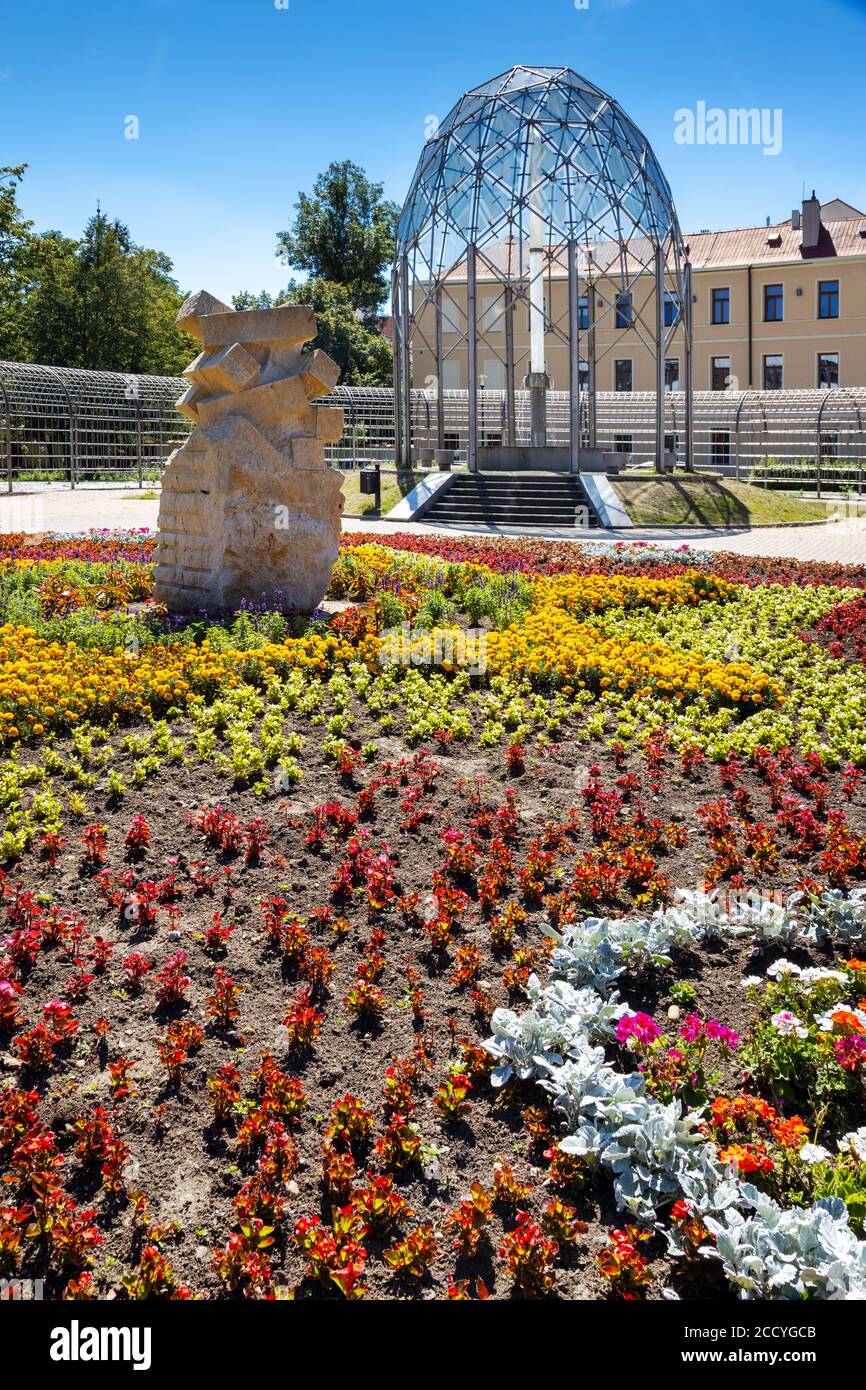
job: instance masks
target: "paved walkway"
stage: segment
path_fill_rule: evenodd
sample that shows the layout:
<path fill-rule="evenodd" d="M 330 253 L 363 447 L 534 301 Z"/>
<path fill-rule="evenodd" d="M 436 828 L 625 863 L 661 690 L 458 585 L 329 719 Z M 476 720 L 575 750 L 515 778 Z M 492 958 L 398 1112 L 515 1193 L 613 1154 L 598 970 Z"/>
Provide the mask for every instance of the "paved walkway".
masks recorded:
<path fill-rule="evenodd" d="M 856 563 L 866 562 L 866 517 L 824 525 L 715 529 L 701 528 L 635 528 L 628 530 L 546 530 L 531 533 L 548 539 L 650 541 L 666 547 L 689 546 L 713 550 L 730 550 L 741 554 Z M 158 507 L 156 489 L 116 489 L 41 490 L 36 492 L 0 496 L 0 533 L 44 531 L 81 532 L 96 528 L 156 528 Z M 447 528 L 419 524 L 345 518 L 344 529 L 382 535 L 403 532 L 419 534 L 486 534 L 521 535 L 520 529 L 498 530 L 483 527 Z"/>

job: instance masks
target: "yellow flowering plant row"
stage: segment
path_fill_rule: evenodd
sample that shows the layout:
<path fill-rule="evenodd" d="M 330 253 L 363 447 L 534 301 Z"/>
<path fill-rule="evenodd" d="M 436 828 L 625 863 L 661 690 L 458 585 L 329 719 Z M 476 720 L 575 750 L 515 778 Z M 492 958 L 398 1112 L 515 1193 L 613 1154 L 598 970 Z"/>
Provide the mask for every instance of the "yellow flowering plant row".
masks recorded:
<path fill-rule="evenodd" d="M 533 608 L 518 623 L 485 633 L 483 658 L 478 633 L 468 643 L 458 627 L 436 627 L 429 633 L 416 633 L 405 645 L 405 661 L 422 666 L 426 652 L 444 652 L 449 659 L 436 661 L 445 669 L 466 667 L 473 675 L 483 669 L 486 674 L 528 679 L 535 688 L 565 687 L 567 693 L 587 689 L 597 694 L 612 690 L 682 701 L 705 697 L 711 706 L 730 705 L 746 710 L 779 706 L 783 687 L 745 661 L 725 662 L 691 651 L 675 651 L 658 640 L 643 640 L 607 631 L 594 615 L 623 616 L 631 611 L 647 609 L 656 612 L 735 602 L 743 591 L 739 586 L 694 571 L 665 580 L 638 576 L 570 575 L 537 578 L 532 582 Z M 390 638 L 383 646 L 383 656 L 391 656 Z"/>
<path fill-rule="evenodd" d="M 561 575 L 537 578 L 532 585 L 540 606 L 560 607 L 573 614 L 599 613 L 612 609 L 629 610 L 643 608 L 655 610 L 674 609 L 708 602 L 715 603 L 735 601 L 741 593 L 740 586 L 697 571 L 689 571 L 677 576 L 663 579 L 626 575 Z"/>
<path fill-rule="evenodd" d="M 781 699 L 781 687 L 746 662 L 724 663 L 692 651 L 674 651 L 662 643 L 608 633 L 594 615 L 610 618 L 643 609 L 657 613 L 734 602 L 742 591 L 736 586 L 695 571 L 662 580 L 626 575 L 564 575 L 533 578 L 528 586 L 531 609 L 503 631 L 486 632 L 486 652 L 480 673 L 528 679 L 535 688 L 651 694 L 679 702 L 705 697 L 712 703 L 750 709 L 775 707 Z M 354 660 L 374 669 L 384 665 L 385 647 L 366 620 L 333 623 L 328 631 L 263 644 L 244 652 L 179 639 L 155 642 L 139 651 L 98 651 L 69 642 L 51 641 L 26 626 L 9 624 L 0 629 L 0 741 L 9 743 L 68 728 L 83 719 L 145 718 L 185 704 L 192 693 L 209 698 L 243 680 L 256 685 L 295 669 L 316 679 Z M 453 593 L 469 586 L 502 587 L 502 578 L 478 564 L 445 567 L 422 557 L 395 560 L 394 553 L 372 546 L 359 548 L 351 558 L 367 581 L 389 575 L 396 591 L 410 589 L 435 572 Z M 413 661 L 418 640 L 435 648 L 437 636 L 461 651 L 460 628 L 443 627 L 413 640 L 408 651 Z"/>
<path fill-rule="evenodd" d="M 723 663 L 702 658 L 696 653 L 678 653 L 658 642 L 648 643 L 607 635 L 603 629 L 580 623 L 555 608 L 544 607 L 531 613 L 522 625 L 484 635 L 486 674 L 528 679 L 535 688 L 561 687 L 566 694 L 585 689 L 598 693 L 614 689 L 627 693 L 656 694 L 672 700 L 688 700 L 705 696 L 712 704 L 729 704 L 744 709 L 774 707 L 783 699 L 781 689 L 764 674 L 741 662 Z M 411 662 L 420 665 L 415 654 L 431 649 L 461 654 L 466 649 L 465 663 L 458 658 L 457 665 L 468 664 L 477 670 L 482 663 L 480 636 L 470 644 L 461 644 L 462 633 L 457 629 L 436 629 L 413 639 L 407 648 Z"/>
<path fill-rule="evenodd" d="M 102 722 L 114 716 L 133 718 L 157 714 L 172 706 L 183 707 L 194 693 L 211 699 L 221 690 L 243 682 L 258 684 L 296 668 L 317 677 L 352 659 L 376 661 L 376 639 L 364 638 L 359 648 L 338 635 L 313 635 L 280 644 L 269 644 L 249 652 L 214 652 L 207 641 L 201 644 L 151 645 L 138 654 L 119 651 L 107 653 L 42 639 L 29 628 L 7 625 L 0 629 L 0 742 L 7 744 L 67 728 L 84 719 Z"/>

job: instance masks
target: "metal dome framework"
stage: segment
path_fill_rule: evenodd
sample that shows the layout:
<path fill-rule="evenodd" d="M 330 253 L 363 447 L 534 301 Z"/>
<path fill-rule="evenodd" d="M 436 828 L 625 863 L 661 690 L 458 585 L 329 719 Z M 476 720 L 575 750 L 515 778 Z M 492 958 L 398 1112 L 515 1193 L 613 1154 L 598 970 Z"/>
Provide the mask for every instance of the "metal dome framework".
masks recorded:
<path fill-rule="evenodd" d="M 12 491 L 14 483 L 49 477 L 69 482 L 72 487 L 88 481 L 125 481 L 133 476 L 141 487 L 146 473 L 158 477 L 167 455 L 184 439 L 190 427 L 173 407 L 187 383 L 180 378 L 133 375 L 0 361 L 0 459 L 5 455 L 7 491 Z"/>
<path fill-rule="evenodd" d="M 684 336 L 687 409 L 687 466 L 691 467 L 692 322 L 690 272 L 671 192 L 649 143 L 614 99 L 569 69 L 517 67 L 466 93 L 424 147 L 399 223 L 392 287 L 395 334 L 395 393 L 398 458 L 409 464 L 413 448 L 411 399 L 413 347 L 421 347 L 436 361 L 439 448 L 445 435 L 442 385 L 446 361 L 456 350 L 467 352 L 469 405 L 468 467 L 477 469 L 479 441 L 479 348 L 503 364 L 507 402 L 504 441 L 517 443 L 517 383 L 524 374 L 533 407 L 532 445 L 545 444 L 546 344 L 557 342 L 568 348 L 571 470 L 579 470 L 581 399 L 587 398 L 590 448 L 595 448 L 595 397 L 599 356 L 613 354 L 620 340 L 643 345 L 653 358 L 656 405 L 655 450 L 660 465 L 664 449 L 665 354 L 677 331 Z M 545 285 L 555 277 L 568 280 L 566 311 L 555 316 L 552 294 L 545 305 Z M 515 351 L 515 311 L 522 305 L 529 312 L 530 351 Z M 621 332 L 602 350 L 596 339 L 601 324 Z M 479 313 L 479 281 L 489 295 Z"/>

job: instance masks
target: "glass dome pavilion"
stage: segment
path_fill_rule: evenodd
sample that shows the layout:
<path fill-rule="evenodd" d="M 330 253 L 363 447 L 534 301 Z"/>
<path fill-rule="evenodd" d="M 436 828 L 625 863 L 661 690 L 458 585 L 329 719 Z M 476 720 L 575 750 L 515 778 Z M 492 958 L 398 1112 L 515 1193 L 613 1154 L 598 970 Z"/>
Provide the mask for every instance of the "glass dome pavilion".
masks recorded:
<path fill-rule="evenodd" d="M 516 398 L 524 388 L 529 393 L 532 448 L 546 447 L 545 400 L 550 384 L 548 357 L 554 345 L 567 355 L 572 471 L 579 469 L 581 449 L 593 447 L 597 358 L 616 334 L 651 354 L 656 395 L 656 457 L 661 466 L 664 447 L 665 354 L 676 332 L 685 339 L 684 387 L 691 417 L 691 302 L 689 266 L 669 186 L 648 141 L 613 98 L 570 69 L 519 66 L 465 93 L 425 144 L 399 221 L 393 280 L 398 459 L 407 464 L 412 459 L 411 386 L 426 386 L 439 400 L 439 447 L 443 447 L 442 387 L 449 359 L 464 360 L 469 399 L 468 463 L 475 470 L 479 460 L 479 396 L 487 383 L 479 374 L 479 351 L 496 364 L 505 402 L 503 444 L 517 444 Z M 436 366 L 425 381 L 413 381 L 413 366 L 419 359 Z M 515 315 L 528 325 L 529 344 L 516 344 Z M 687 467 L 691 461 L 690 427 L 686 444 Z"/>

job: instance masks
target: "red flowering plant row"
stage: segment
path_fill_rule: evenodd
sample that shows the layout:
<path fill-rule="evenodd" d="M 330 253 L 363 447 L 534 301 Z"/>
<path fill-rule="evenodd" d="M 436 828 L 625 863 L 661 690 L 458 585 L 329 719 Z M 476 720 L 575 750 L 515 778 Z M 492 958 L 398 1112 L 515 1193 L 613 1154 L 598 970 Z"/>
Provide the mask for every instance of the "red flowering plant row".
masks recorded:
<path fill-rule="evenodd" d="M 641 572 L 649 577 L 669 577 L 693 567 L 696 551 L 687 544 L 663 553 L 648 543 L 621 543 L 606 545 L 523 537 L 519 538 L 428 535 L 397 533 L 388 536 L 354 531 L 343 536 L 343 549 L 370 544 L 437 558 L 456 564 L 466 563 L 481 564 L 498 573 L 555 574 L 609 574 Z M 845 565 L 832 562 L 803 562 L 790 559 L 745 556 L 723 551 L 711 553 L 698 551 L 701 567 L 722 579 L 749 585 L 773 583 L 803 586 L 832 585 L 866 587 L 866 565 Z"/>

